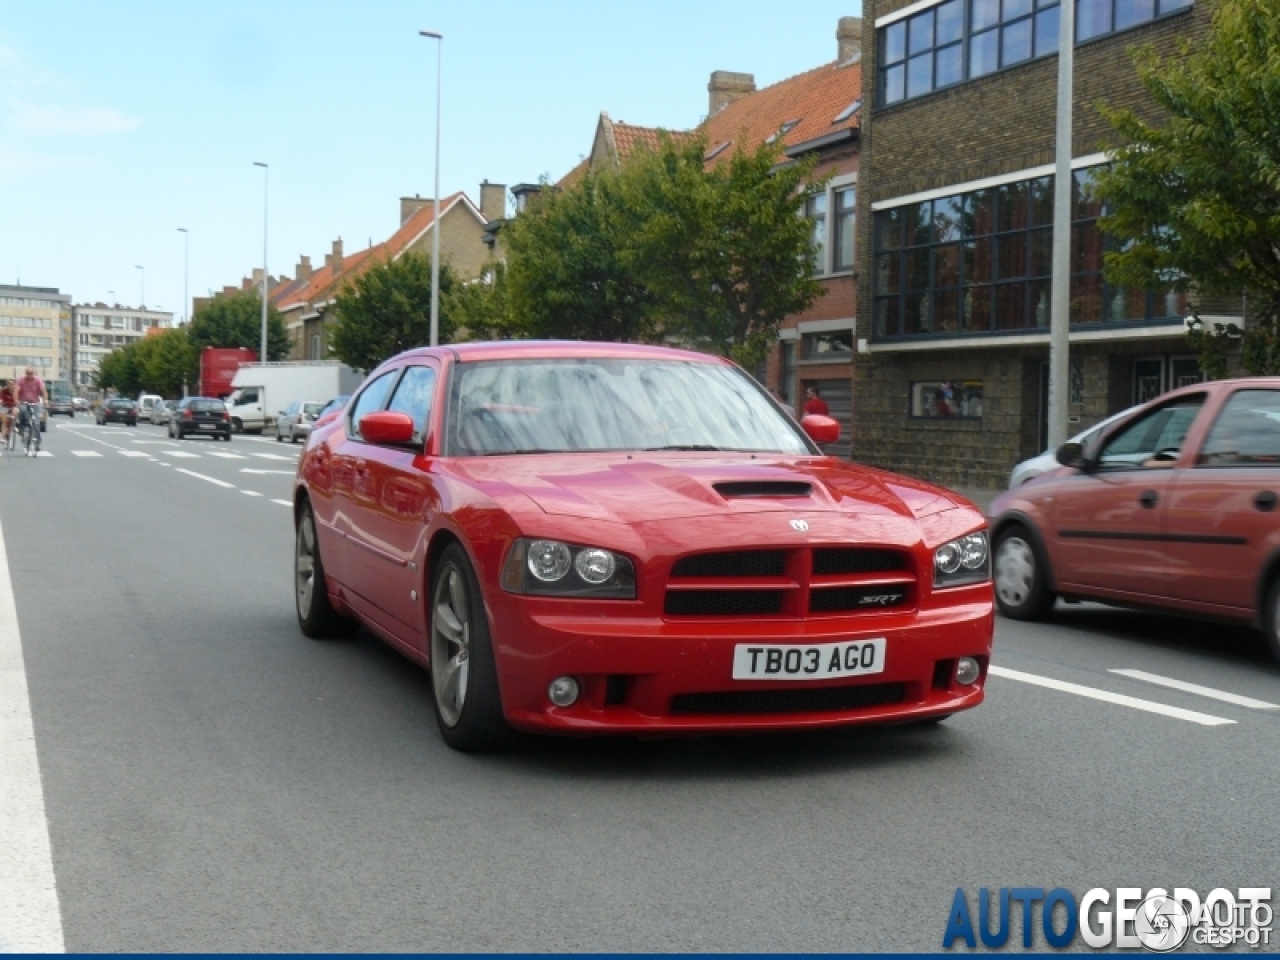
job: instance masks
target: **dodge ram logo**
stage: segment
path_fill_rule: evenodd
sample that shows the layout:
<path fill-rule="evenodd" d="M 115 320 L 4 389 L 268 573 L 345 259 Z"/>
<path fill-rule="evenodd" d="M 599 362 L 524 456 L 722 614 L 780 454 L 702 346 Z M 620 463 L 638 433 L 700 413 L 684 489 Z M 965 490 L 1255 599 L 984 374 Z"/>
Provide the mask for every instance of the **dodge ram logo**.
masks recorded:
<path fill-rule="evenodd" d="M 803 519 L 794 519 L 790 521 L 790 526 L 795 530 L 799 532 L 805 532 L 809 530 L 809 523 Z"/>

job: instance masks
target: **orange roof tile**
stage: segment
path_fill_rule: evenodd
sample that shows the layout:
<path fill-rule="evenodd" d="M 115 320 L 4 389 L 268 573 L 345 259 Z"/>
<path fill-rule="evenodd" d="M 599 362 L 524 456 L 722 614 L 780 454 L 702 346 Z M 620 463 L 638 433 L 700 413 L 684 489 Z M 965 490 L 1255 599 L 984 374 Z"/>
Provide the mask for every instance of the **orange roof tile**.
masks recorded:
<path fill-rule="evenodd" d="M 661 146 L 661 135 L 664 131 L 676 144 L 690 139 L 695 135 L 687 131 L 670 131 L 659 128 L 652 128 L 636 126 L 613 120 L 612 127 L 618 162 L 625 162 L 637 148 L 643 147 L 656 152 Z"/>

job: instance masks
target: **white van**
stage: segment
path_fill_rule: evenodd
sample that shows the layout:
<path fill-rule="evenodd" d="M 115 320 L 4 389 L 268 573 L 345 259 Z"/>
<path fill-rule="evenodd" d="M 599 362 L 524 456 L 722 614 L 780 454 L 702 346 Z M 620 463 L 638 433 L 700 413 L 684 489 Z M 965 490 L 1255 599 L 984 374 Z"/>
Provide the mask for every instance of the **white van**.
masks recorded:
<path fill-rule="evenodd" d="M 141 394 L 138 399 L 138 419 L 151 422 L 151 415 L 153 407 L 163 399 L 160 395 Z"/>

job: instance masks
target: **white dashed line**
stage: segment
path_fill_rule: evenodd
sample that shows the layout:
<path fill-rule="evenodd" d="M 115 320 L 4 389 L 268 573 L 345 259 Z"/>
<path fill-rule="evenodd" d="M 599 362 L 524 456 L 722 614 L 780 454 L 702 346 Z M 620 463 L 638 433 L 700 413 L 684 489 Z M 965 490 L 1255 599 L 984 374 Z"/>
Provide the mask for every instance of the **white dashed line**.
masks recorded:
<path fill-rule="evenodd" d="M 260 497 L 264 495 L 259 492 L 246 490 L 241 490 L 240 492 L 245 495 L 253 497 Z"/>
<path fill-rule="evenodd" d="M 292 507 L 293 505 L 291 501 L 279 499 L 272 499 L 271 502 L 276 504 L 283 505 L 288 507 Z"/>
<path fill-rule="evenodd" d="M 234 489 L 234 485 L 218 479 L 189 470 L 182 468 L 176 468 L 176 472 L 180 473 L 209 482 L 221 487 Z"/>
<path fill-rule="evenodd" d="M 1236 721 L 1111 692 L 991 665 L 988 671 L 991 675 L 1014 680 L 1042 687 L 1186 721 L 1208 726 L 1231 725 Z"/>
<path fill-rule="evenodd" d="M 131 450 L 121 450 L 119 451 L 122 456 L 138 458 L 150 458 L 151 454 L 143 451 Z"/>
<path fill-rule="evenodd" d="M 36 453 L 36 457 L 51 457 L 54 455 L 48 451 L 41 450 Z"/>
<path fill-rule="evenodd" d="M 280 475 L 295 476 L 296 470 L 279 470 L 265 469 L 241 468 L 240 472 L 252 475 Z"/>
<path fill-rule="evenodd" d="M 246 455 L 215 451 L 209 451 L 206 455 L 213 457 L 225 459 L 233 459 L 240 460 L 247 459 Z"/>
<path fill-rule="evenodd" d="M 197 459 L 202 457 L 200 454 L 182 451 L 167 451 L 165 454 L 173 458 L 193 458 Z"/>
<path fill-rule="evenodd" d="M 297 458 L 275 454 L 261 453 L 253 452 L 252 456 L 264 459 L 280 461 L 289 461 Z"/>
<path fill-rule="evenodd" d="M 69 452 L 74 456 L 81 457 L 102 457 L 101 453 L 97 451 L 87 450 L 73 450 Z"/>
<path fill-rule="evenodd" d="M 1108 672 L 1133 679 L 1256 710 L 1280 710 L 1280 705 L 1232 693 L 1157 675 L 1134 669 L 1112 669 Z"/>

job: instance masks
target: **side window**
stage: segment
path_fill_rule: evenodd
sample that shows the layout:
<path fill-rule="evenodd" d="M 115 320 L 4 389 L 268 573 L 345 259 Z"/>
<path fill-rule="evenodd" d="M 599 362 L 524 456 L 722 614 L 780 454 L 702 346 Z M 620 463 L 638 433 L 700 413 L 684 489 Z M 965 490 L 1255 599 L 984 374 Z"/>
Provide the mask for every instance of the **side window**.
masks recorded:
<path fill-rule="evenodd" d="M 1242 390 L 1231 396 L 1211 429 L 1196 463 L 1202 466 L 1240 466 L 1263 465 L 1274 467 L 1280 463 L 1280 391 L 1264 390 Z"/>
<path fill-rule="evenodd" d="M 248 388 L 241 391 L 239 402 L 241 404 L 257 403 L 259 398 L 258 388 Z"/>
<path fill-rule="evenodd" d="M 427 366 L 413 366 L 408 368 L 399 383 L 389 405 L 388 410 L 406 413 L 412 417 L 415 429 L 415 442 L 421 442 L 424 438 L 425 431 L 430 415 L 436 381 L 436 374 L 434 368 Z"/>
<path fill-rule="evenodd" d="M 1156 409 L 1130 424 L 1106 441 L 1099 456 L 1099 466 L 1103 469 L 1125 469 L 1170 466 L 1176 458 L 1183 442 L 1203 403 L 1203 396 L 1185 399 Z"/>
<path fill-rule="evenodd" d="M 351 431 L 352 436 L 359 436 L 359 430 L 358 425 L 361 418 L 367 414 L 381 409 L 386 398 L 387 394 L 400 370 L 391 370 L 365 386 L 356 400 L 350 415 Z"/>

